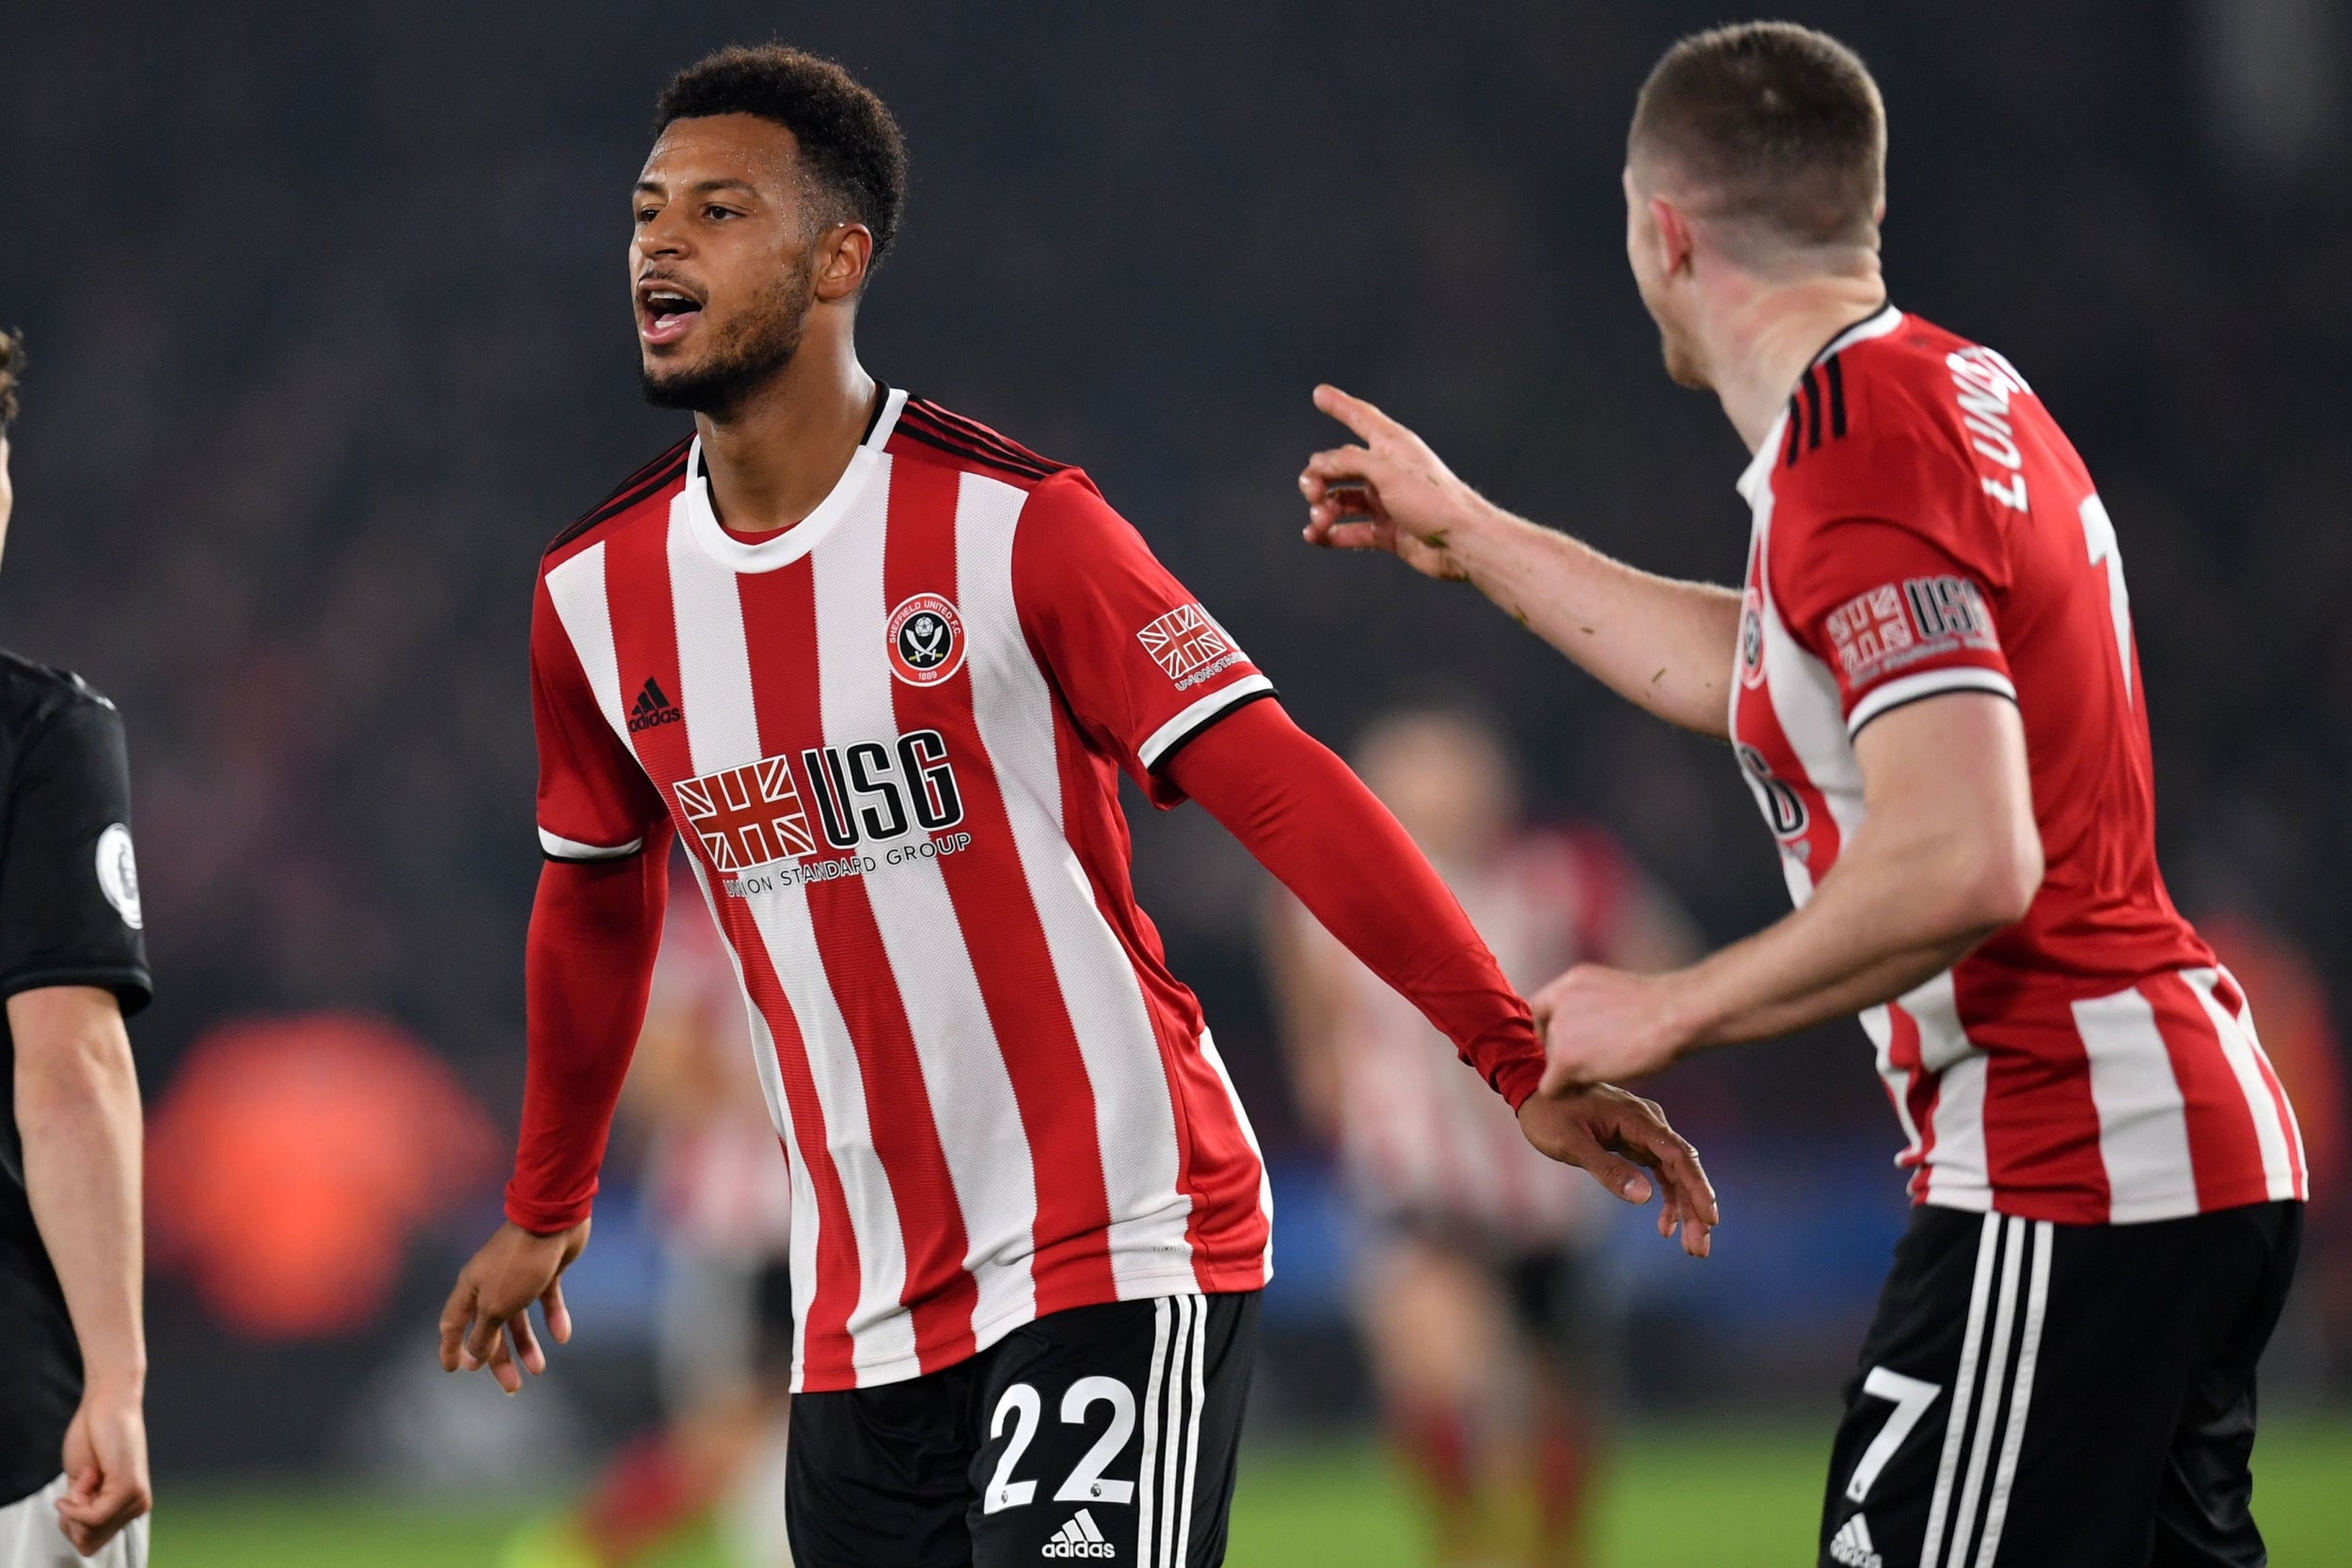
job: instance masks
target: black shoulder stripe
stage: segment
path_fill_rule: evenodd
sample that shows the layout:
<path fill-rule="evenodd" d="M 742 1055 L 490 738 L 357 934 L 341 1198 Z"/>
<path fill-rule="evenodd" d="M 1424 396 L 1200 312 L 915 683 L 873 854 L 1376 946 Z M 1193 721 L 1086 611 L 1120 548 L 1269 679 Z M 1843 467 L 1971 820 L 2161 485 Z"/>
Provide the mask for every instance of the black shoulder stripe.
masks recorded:
<path fill-rule="evenodd" d="M 940 444 L 965 450 L 1005 467 L 1036 471 L 1041 479 L 1057 467 L 1009 442 L 972 431 L 940 418 L 934 410 L 911 408 L 915 425 Z M 908 413 L 901 412 L 902 424 Z"/>
<path fill-rule="evenodd" d="M 1797 398 L 1792 394 L 1788 402 L 1787 417 L 1787 434 L 1783 457 L 1783 467 L 1793 468 L 1802 448 L 1803 416 Z"/>
<path fill-rule="evenodd" d="M 1844 437 L 1848 432 L 1847 414 L 1842 371 L 1841 356 L 1834 355 L 1823 365 L 1828 388 L 1831 434 L 1835 437 Z"/>
<path fill-rule="evenodd" d="M 1000 467 L 1032 472 L 1041 479 L 1061 467 L 1009 442 L 983 440 L 935 418 L 929 410 L 913 410 L 916 417 L 910 422 L 903 411 L 900 425 L 946 449 L 961 451 Z"/>
<path fill-rule="evenodd" d="M 1055 471 L 1069 466 L 1046 458 L 976 421 L 956 414 L 928 400 L 918 400 L 909 405 L 917 413 L 946 433 L 959 435 L 967 440 L 998 451 L 1009 459 Z"/>
<path fill-rule="evenodd" d="M 1009 473 L 1034 482 L 1050 477 L 1052 470 L 1023 464 L 939 436 L 919 426 L 908 422 L 902 419 L 895 433 L 961 459 Z"/>
<path fill-rule="evenodd" d="M 1804 408 L 1806 430 L 1805 447 L 1807 451 L 1818 450 L 1822 439 L 1821 399 L 1820 384 L 1813 369 L 1808 366 L 1800 383 Z"/>
<path fill-rule="evenodd" d="M 628 477 L 596 507 L 574 521 L 547 546 L 548 553 L 560 548 L 599 524 L 638 504 L 684 474 L 691 440 L 689 436 Z"/>

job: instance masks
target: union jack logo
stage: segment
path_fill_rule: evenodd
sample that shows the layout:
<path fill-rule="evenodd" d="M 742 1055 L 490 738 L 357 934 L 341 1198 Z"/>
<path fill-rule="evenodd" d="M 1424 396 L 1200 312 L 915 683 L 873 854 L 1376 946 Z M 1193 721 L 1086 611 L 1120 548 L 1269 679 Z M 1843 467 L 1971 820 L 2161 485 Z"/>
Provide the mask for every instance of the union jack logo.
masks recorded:
<path fill-rule="evenodd" d="M 817 851 L 808 820 L 787 757 L 781 755 L 677 783 L 674 786 L 682 813 L 719 873 L 742 872 L 781 859 L 812 855 Z"/>
<path fill-rule="evenodd" d="M 1232 640 L 1197 602 L 1173 610 L 1152 622 L 1136 633 L 1140 641 L 1170 678 L 1176 680 L 1234 650 Z"/>

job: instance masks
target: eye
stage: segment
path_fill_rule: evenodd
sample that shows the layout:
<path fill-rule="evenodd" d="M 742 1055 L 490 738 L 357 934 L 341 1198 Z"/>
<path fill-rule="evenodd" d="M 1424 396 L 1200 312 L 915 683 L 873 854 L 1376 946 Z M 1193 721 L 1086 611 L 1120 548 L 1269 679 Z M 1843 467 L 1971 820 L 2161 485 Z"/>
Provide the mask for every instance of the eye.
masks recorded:
<path fill-rule="evenodd" d="M 720 222 L 742 215 L 737 211 L 715 203 L 705 207 L 705 215 L 709 221 Z"/>
<path fill-rule="evenodd" d="M 635 212 L 635 222 L 640 226 L 649 223 L 658 213 L 659 209 L 652 206 L 641 206 Z"/>

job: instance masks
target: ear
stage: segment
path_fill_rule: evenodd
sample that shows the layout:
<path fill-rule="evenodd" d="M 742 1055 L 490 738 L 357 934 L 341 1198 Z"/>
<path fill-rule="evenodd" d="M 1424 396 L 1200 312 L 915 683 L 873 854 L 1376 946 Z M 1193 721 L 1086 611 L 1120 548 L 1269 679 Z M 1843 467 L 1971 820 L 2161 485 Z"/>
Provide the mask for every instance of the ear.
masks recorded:
<path fill-rule="evenodd" d="M 872 261 L 873 236 L 865 224 L 852 222 L 829 228 L 820 234 L 815 247 L 814 298 L 820 303 L 834 303 L 854 298 L 863 286 Z"/>
<path fill-rule="evenodd" d="M 1661 273 L 1670 277 L 1686 270 L 1692 265 L 1694 247 L 1694 233 L 1689 219 L 1668 199 L 1655 196 L 1649 198 L 1648 206 L 1659 244 Z"/>

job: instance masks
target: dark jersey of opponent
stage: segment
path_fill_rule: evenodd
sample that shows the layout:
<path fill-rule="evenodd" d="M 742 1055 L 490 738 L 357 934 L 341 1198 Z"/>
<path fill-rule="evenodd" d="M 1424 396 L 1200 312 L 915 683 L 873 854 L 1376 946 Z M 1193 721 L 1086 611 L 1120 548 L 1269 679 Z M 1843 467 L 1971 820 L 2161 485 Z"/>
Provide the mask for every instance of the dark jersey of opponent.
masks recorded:
<path fill-rule="evenodd" d="M 0 998 L 52 985 L 95 986 L 114 990 L 127 1015 L 144 1006 L 151 994 L 131 838 L 128 769 L 121 719 L 113 705 L 76 676 L 0 652 Z M 29 1497 L 60 1474 L 63 1435 L 82 1396 L 81 1358 L 60 1286 L 35 1223 L 24 1183 L 24 1145 L 14 1101 L 14 1045 L 0 1013 L 0 1041 L 7 1041 L 7 1071 L 0 1071 L 0 1506 Z"/>

